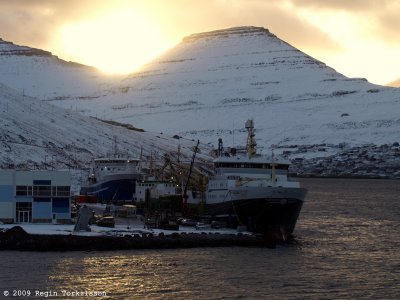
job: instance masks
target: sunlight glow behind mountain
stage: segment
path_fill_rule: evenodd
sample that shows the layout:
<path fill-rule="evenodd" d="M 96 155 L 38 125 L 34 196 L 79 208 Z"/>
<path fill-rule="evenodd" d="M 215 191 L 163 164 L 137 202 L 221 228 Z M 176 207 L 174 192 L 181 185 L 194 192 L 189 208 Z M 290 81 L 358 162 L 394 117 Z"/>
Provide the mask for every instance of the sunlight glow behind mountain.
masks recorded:
<path fill-rule="evenodd" d="M 71 59 L 78 61 L 82 61 L 86 64 L 94 66 L 107 73 L 128 73 L 136 70 L 145 63 L 153 59 L 174 45 L 174 44 L 163 35 L 159 28 L 153 20 L 145 15 L 133 10 L 117 10 L 97 18 L 76 23 L 70 23 L 60 29 L 61 46 Z"/>

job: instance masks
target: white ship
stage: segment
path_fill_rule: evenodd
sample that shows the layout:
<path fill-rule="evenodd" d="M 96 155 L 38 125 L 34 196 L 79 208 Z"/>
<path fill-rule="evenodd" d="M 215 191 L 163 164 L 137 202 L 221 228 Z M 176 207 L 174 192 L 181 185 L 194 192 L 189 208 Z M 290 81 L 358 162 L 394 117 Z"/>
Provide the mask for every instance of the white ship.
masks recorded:
<path fill-rule="evenodd" d="M 248 132 L 247 153 L 242 155 L 222 156 L 222 150 L 218 151 L 220 156 L 214 160 L 215 176 L 210 178 L 206 193 L 206 212 L 214 219 L 225 220 L 230 226 L 245 225 L 250 231 L 267 232 L 277 232 L 285 238 L 293 232 L 301 209 L 307 193 L 306 189 L 300 187 L 299 182 L 290 180 L 288 176 L 288 169 L 291 162 L 274 159 L 273 155 L 269 157 L 258 155 L 256 151 L 256 145 L 254 137 L 254 120 L 248 120 L 245 125 Z"/>

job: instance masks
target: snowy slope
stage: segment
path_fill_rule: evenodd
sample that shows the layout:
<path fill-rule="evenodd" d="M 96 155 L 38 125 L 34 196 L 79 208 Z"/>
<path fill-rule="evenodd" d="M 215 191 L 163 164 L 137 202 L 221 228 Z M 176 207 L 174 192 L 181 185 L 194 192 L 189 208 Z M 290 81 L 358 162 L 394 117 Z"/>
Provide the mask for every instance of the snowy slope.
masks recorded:
<path fill-rule="evenodd" d="M 143 148 L 143 160 L 152 153 L 156 163 L 161 164 L 163 154 L 176 151 L 179 143 L 181 146 L 182 160 L 189 160 L 192 155 L 192 147 L 196 145 L 194 141 L 169 137 L 163 134 L 130 130 L 124 127 L 108 124 L 96 119 L 80 115 L 74 111 L 62 109 L 37 99 L 26 96 L 0 83 L 0 168 L 19 168 L 47 169 L 54 168 L 88 168 L 93 158 L 104 156 L 114 150 L 116 139 L 118 151 L 128 152 L 132 156 L 138 157 Z M 200 153 L 199 159 L 208 158 Z M 208 152 L 207 146 L 203 152 Z"/>
<path fill-rule="evenodd" d="M 374 85 L 363 79 L 346 77 L 281 40 L 264 28 L 252 27 L 240 27 L 192 35 L 184 39 L 180 44 L 142 69 L 109 88 L 104 78 L 95 76 L 91 71 L 78 71 L 86 68 L 66 67 L 53 57 L 36 57 L 33 61 L 31 56 L 0 56 L 0 82 L 4 82 L 18 90 L 25 89 L 24 93 L 47 99 L 54 99 L 50 103 L 103 119 L 110 119 L 152 131 L 180 135 L 215 145 L 218 138 L 223 136 L 225 145 L 241 145 L 245 143 L 244 121 L 251 117 L 255 119 L 257 144 L 267 150 L 272 144 L 282 145 L 331 143 L 336 144 L 344 142 L 354 145 L 369 143 L 381 144 L 399 141 L 400 123 L 400 89 Z M 7 72 L 3 71 L 3 64 L 9 68 Z M 52 94 L 64 97 L 58 100 Z"/>
<path fill-rule="evenodd" d="M 93 68 L 75 63 L 62 60 L 46 51 L 17 45 L 0 39 L 0 82 L 6 85 L 14 88 L 27 95 L 50 101 L 54 99 L 73 99 L 78 97 L 81 99 L 92 99 L 97 96 L 98 92 L 108 87 L 117 78 L 109 77 L 103 75 Z"/>
<path fill-rule="evenodd" d="M 354 145 L 373 142 L 379 144 L 397 141 L 400 128 L 400 89 L 372 85 L 364 79 L 346 77 L 281 40 L 264 28 L 250 27 L 240 27 L 188 36 L 173 49 L 147 66 L 140 72 L 133 74 L 124 80 L 104 97 L 91 101 L 79 101 L 79 106 L 93 115 L 104 116 L 150 130 L 180 134 L 190 138 L 199 138 L 204 142 L 215 142 L 221 135 L 227 144 L 243 144 L 245 140 L 244 121 L 250 117 L 254 118 L 257 130 L 258 145 L 267 148 L 272 144 L 307 144 L 347 142 Z M 57 104 L 68 107 L 68 100 Z"/>

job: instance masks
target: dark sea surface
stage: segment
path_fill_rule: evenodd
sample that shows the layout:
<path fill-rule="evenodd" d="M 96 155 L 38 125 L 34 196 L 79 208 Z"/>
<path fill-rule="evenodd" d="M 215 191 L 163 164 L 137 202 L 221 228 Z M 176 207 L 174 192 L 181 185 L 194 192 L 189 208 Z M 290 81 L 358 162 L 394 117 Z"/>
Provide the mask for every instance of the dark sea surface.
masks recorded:
<path fill-rule="evenodd" d="M 52 252 L 48 253 L 0 251 L 0 299 L 47 299 L 99 299 L 400 299 L 400 181 L 341 179 L 301 179 L 302 185 L 310 190 L 295 231 L 295 242 L 288 245 L 279 245 L 276 249 L 258 248 L 210 248 L 159 250 L 141 250 L 106 252 Z M 20 294 L 29 289 L 31 297 L 11 297 L 15 291 Z M 89 297 L 90 293 L 107 293 L 102 297 Z M 3 296 L 6 290 L 10 293 L 8 297 Z"/>

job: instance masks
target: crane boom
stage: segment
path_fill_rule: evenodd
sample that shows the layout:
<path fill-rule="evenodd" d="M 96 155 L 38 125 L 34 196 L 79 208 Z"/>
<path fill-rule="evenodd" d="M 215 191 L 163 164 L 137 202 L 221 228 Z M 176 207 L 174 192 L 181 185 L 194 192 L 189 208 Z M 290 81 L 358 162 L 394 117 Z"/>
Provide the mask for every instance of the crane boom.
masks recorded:
<path fill-rule="evenodd" d="M 188 175 L 183 191 L 183 208 L 184 212 L 187 211 L 187 202 L 188 198 L 187 191 L 188 186 L 192 172 L 195 158 L 197 153 L 199 144 L 199 140 L 198 140 L 195 148 L 194 151 L 191 162 Z"/>

